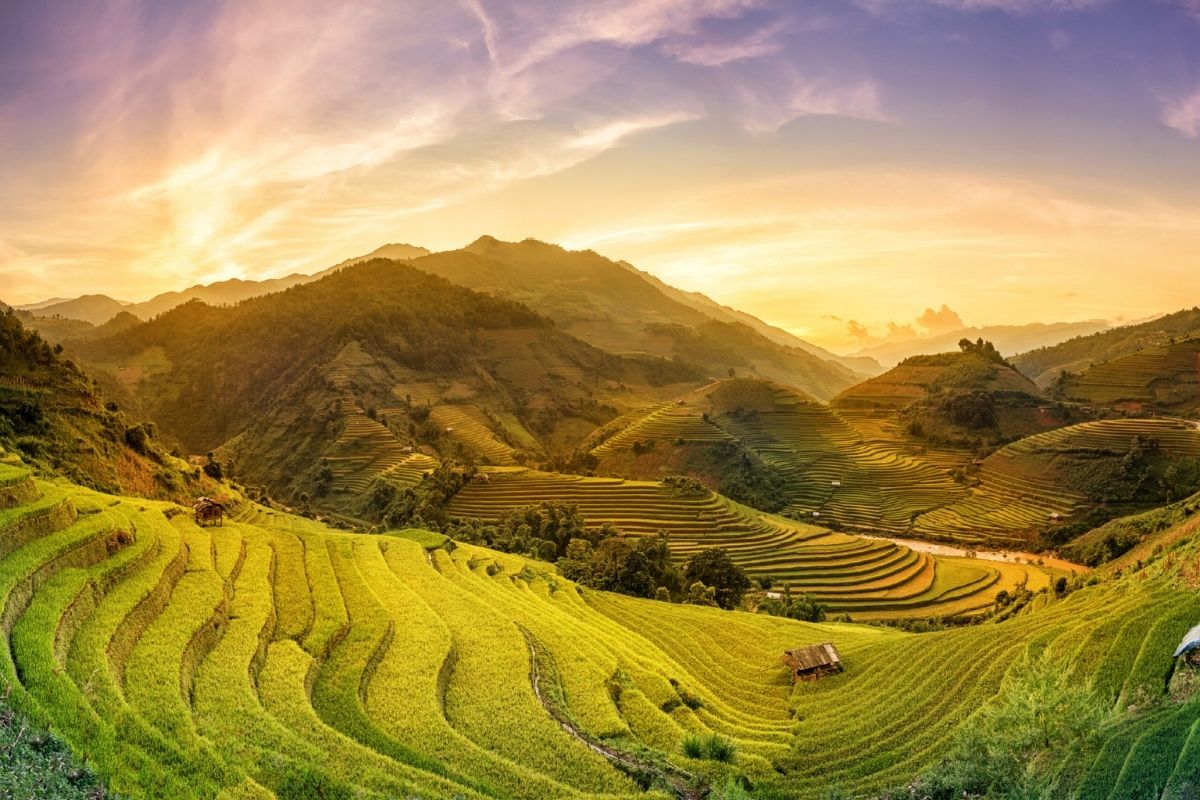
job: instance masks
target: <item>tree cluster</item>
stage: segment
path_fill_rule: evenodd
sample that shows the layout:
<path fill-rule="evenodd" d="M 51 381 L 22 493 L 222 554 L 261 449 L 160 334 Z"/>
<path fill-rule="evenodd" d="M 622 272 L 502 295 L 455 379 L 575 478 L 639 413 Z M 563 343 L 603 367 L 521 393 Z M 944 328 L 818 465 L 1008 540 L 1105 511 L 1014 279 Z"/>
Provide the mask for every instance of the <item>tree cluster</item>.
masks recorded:
<path fill-rule="evenodd" d="M 967 338 L 963 338 L 958 343 L 960 350 L 964 353 L 972 354 L 980 356 L 988 360 L 999 364 L 1008 365 L 1008 363 L 995 347 L 992 342 L 979 338 L 973 342 Z"/>

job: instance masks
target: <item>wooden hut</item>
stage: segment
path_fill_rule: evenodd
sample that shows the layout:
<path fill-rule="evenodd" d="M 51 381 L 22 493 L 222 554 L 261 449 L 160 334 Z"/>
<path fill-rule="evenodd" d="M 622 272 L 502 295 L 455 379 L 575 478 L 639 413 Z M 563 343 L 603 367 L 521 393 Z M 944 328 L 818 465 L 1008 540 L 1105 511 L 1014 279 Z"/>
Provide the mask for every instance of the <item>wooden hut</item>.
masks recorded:
<path fill-rule="evenodd" d="M 207 497 L 201 497 L 194 503 L 193 508 L 195 520 L 198 525 L 214 524 L 219 526 L 223 524 L 223 519 L 226 509 L 223 504 Z"/>
<path fill-rule="evenodd" d="M 826 642 L 821 644 L 805 646 L 783 652 L 783 660 L 791 672 L 794 682 L 802 680 L 811 681 L 830 674 L 844 671 L 839 652 L 833 643 Z"/>

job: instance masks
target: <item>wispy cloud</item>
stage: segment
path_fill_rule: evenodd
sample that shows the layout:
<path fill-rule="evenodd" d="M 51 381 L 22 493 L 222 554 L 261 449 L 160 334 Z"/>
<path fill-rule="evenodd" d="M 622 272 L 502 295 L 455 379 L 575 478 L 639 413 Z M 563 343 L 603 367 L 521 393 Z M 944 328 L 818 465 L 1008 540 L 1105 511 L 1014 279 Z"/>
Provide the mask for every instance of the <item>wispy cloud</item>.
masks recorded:
<path fill-rule="evenodd" d="M 772 130 L 800 115 L 813 113 L 882 118 L 879 87 L 864 76 L 838 77 L 798 69 L 780 48 L 785 39 L 821 21 L 796 22 L 762 0 L 463 0 L 458 4 L 414 4 L 400 12 L 390 0 L 331 5 L 320 0 L 219 2 L 176 18 L 150 0 L 131 0 L 49 20 L 35 62 L 21 64 L 28 78 L 23 93 L 1 110 L 7 152 L 0 156 L 0 179 L 10 191 L 0 198 L 0 242 L 23 239 L 20 256 L 0 248 L 0 294 L 43 291 L 29 276 L 62 274 L 62 265 L 75 259 L 78 280 L 135 298 L 174 283 L 323 266 L 393 233 L 388 227 L 532 178 L 566 171 L 646 133 L 691 120 L 728 117 L 747 130 Z M 701 83 L 687 67 L 702 66 L 721 71 L 765 57 L 779 61 L 763 73 Z M 77 255 L 99 241 L 124 253 L 119 264 Z"/>
<path fill-rule="evenodd" d="M 965 12 L 1002 11 L 1014 14 L 1025 14 L 1039 12 L 1077 11 L 1097 8 L 1106 4 L 1111 0 L 916 0 L 912 3 L 908 0 L 857 0 L 858 6 L 874 13 L 902 9 L 910 10 L 915 6 L 920 5 L 941 7 Z M 1194 0 L 1181 0 L 1186 3 Z"/>
<path fill-rule="evenodd" d="M 1161 117 L 1163 124 L 1177 131 L 1186 137 L 1195 139 L 1200 136 L 1200 88 L 1191 94 L 1175 100 L 1168 100 L 1163 103 Z"/>
<path fill-rule="evenodd" d="M 1159 1 L 1178 8 L 1200 23 L 1200 0 L 1161 0 Z"/>

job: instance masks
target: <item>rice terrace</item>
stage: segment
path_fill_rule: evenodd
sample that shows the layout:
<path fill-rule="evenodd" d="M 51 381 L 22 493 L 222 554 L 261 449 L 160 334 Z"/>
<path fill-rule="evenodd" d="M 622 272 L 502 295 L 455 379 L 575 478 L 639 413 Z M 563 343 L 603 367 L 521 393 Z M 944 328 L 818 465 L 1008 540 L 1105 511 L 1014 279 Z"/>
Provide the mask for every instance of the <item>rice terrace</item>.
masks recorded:
<path fill-rule="evenodd" d="M 1200 60 L 1200 7 L 1192 0 L 460 0 L 447 3 L 16 0 L 0 4 L 0 800 L 1200 800 Z"/>

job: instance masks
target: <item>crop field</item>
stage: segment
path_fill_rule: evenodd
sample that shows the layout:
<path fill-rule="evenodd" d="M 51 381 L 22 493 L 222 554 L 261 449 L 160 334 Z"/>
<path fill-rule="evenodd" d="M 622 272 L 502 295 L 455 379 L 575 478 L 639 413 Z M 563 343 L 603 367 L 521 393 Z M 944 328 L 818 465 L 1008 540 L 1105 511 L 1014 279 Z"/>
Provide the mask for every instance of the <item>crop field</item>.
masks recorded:
<path fill-rule="evenodd" d="M 950 478 L 947 467 L 900 448 L 893 436 L 870 428 L 860 429 L 823 404 L 803 399 L 782 387 L 776 391 L 775 410 L 751 415 L 721 415 L 715 422 L 746 444 L 787 480 L 790 501 L 785 511 L 795 515 L 830 520 L 842 525 L 896 533 L 907 532 L 915 515 L 952 503 L 966 492 Z"/>
<path fill-rule="evenodd" d="M 1001 449 L 985 460 L 976 475 L 980 483 L 965 498 L 951 505 L 922 515 L 915 521 L 914 530 L 925 535 L 967 541 L 992 540 L 1010 542 L 1026 538 L 1029 532 L 1052 525 L 1055 519 L 1066 520 L 1096 503 L 1082 493 L 1069 487 L 1062 471 L 1072 469 L 1073 459 L 1103 456 L 1118 458 L 1127 452 L 1136 436 L 1152 437 L 1158 440 L 1163 451 L 1176 456 L 1200 456 L 1200 431 L 1192 424 L 1175 420 L 1153 419 L 1113 419 L 1088 422 L 1027 437 Z"/>
<path fill-rule="evenodd" d="M 1026 582 L 1033 588 L 1049 584 L 1049 573 L 1035 566 L 1004 568 L 993 562 L 936 557 L 884 540 L 864 539 L 762 513 L 737 504 L 717 494 L 685 496 L 660 483 L 606 478 L 593 478 L 519 470 L 490 473 L 489 482 L 475 482 L 463 488 L 450 503 L 447 511 L 462 518 L 496 519 L 506 510 L 549 500 L 575 504 L 589 525 L 610 524 L 630 535 L 651 535 L 661 530 L 670 533 L 672 551 L 682 560 L 707 547 L 722 547 L 751 575 L 768 576 L 798 592 L 811 592 L 835 610 L 851 612 L 855 619 L 905 616 L 968 614 L 990 606 L 997 591 Z"/>
<path fill-rule="evenodd" d="M 734 438 L 721 428 L 703 418 L 699 411 L 673 403 L 666 403 L 653 407 L 645 413 L 631 415 L 622 420 L 623 427 L 591 451 L 600 458 L 615 450 L 631 447 L 634 442 L 662 441 L 671 442 L 701 442 L 730 441 Z"/>
<path fill-rule="evenodd" d="M 513 456 L 513 448 L 499 439 L 489 426 L 487 418 L 479 408 L 471 405 L 449 404 L 438 404 L 431 409 L 430 417 L 443 431 L 447 436 L 479 454 L 485 463 L 497 465 L 510 465 L 515 463 Z"/>
<path fill-rule="evenodd" d="M 1062 386 L 1063 395 L 1069 398 L 1102 405 L 1117 404 L 1126 402 L 1170 407 L 1200 402 L 1200 339 L 1191 339 L 1151 348 L 1091 366 L 1079 374 L 1069 376 Z"/>
<path fill-rule="evenodd" d="M 1007 622 L 921 635 L 859 625 L 821 624 L 641 600 L 576 588 L 547 565 L 474 547 L 426 550 L 429 534 L 354 535 L 247 503 L 222 527 L 201 528 L 170 504 L 119 498 L 33 479 L 16 465 L 0 465 L 0 481 L 8 490 L 0 518 L 0 675 L 16 707 L 54 730 L 119 793 L 130 798 L 414 797 L 425 798 L 668 798 L 664 790 L 645 791 L 589 743 L 650 756 L 717 783 L 731 770 L 792 798 L 821 798 L 833 786 L 858 795 L 903 783 L 940 760 L 974 712 L 1004 692 L 1010 676 L 1043 661 L 1093 689 L 1122 713 L 1100 731 L 1102 746 L 1086 759 L 1064 763 L 1081 798 L 1159 797 L 1164 787 L 1193 785 L 1200 738 L 1200 703 L 1159 700 L 1173 644 L 1200 615 L 1200 598 L 1161 577 L 1098 585 Z M 835 640 L 847 664 L 845 674 L 793 688 L 778 656 L 786 647 Z M 684 737 L 716 733 L 735 748 L 728 765 L 683 755 Z M 797 529 L 817 547 L 829 536 Z M 552 709 L 580 735 L 558 724 Z"/>
<path fill-rule="evenodd" d="M 333 492 L 360 493 L 366 490 L 375 478 L 385 473 L 394 474 L 402 480 L 409 477 L 414 470 L 422 471 L 433 466 L 425 463 L 429 458 L 418 453 L 399 439 L 384 425 L 370 418 L 357 407 L 353 398 L 344 398 L 341 403 L 341 411 L 345 418 L 345 428 L 324 457 L 333 475 L 331 488 Z M 419 474 L 412 483 L 419 481 Z"/>

